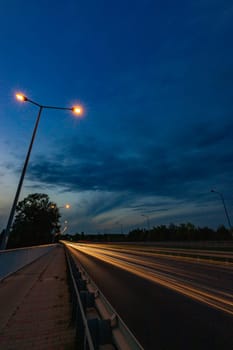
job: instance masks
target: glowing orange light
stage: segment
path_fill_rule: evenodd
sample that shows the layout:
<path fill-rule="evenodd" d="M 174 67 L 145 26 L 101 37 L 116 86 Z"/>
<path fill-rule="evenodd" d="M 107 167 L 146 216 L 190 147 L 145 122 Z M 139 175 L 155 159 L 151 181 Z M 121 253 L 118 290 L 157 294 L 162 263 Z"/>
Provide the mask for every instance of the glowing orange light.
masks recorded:
<path fill-rule="evenodd" d="M 75 114 L 82 115 L 83 113 L 83 108 L 80 106 L 74 106 L 72 109 L 72 110 Z"/>
<path fill-rule="evenodd" d="M 24 102 L 22 101 L 26 101 L 26 96 L 22 95 L 24 94 L 18 93 L 17 92 L 16 97 L 18 100 Z"/>
<path fill-rule="evenodd" d="M 70 204 L 66 204 L 65 207 L 67 209 L 71 208 L 70 207 Z"/>

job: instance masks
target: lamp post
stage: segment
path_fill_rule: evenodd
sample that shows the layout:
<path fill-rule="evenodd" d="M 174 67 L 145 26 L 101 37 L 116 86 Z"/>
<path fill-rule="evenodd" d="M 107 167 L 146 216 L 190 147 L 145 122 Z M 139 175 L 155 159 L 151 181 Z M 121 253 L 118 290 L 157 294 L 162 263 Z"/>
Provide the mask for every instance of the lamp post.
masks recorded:
<path fill-rule="evenodd" d="M 141 216 L 146 217 L 147 221 L 148 231 L 150 230 L 150 225 L 149 216 L 145 214 L 141 214 Z"/>
<path fill-rule="evenodd" d="M 41 115 L 43 109 L 69 110 L 76 114 L 81 115 L 82 113 L 82 107 L 80 106 L 75 106 L 71 108 L 42 105 L 34 101 L 33 101 L 24 95 L 19 93 L 15 95 L 17 99 L 22 102 L 28 102 L 38 107 L 39 107 L 39 109 L 36 121 L 29 146 L 24 164 L 18 185 L 15 196 L 10 213 L 6 229 L 5 230 L 2 239 L 1 248 L 2 250 L 6 249 L 7 244 L 12 223 L 14 217 L 15 211 L 23 182 L 27 168 L 32 148 L 36 134 Z"/>
<path fill-rule="evenodd" d="M 123 224 L 118 221 L 114 223 L 117 225 L 120 225 L 121 230 L 121 234 L 123 234 Z"/>
<path fill-rule="evenodd" d="M 68 222 L 66 219 L 64 222 L 64 227 L 62 232 L 60 233 L 63 234 L 68 228 Z"/>
<path fill-rule="evenodd" d="M 228 224 L 230 228 L 231 231 L 232 229 L 232 228 L 229 215 L 228 214 L 227 208 L 226 207 L 224 198 L 222 194 L 223 193 L 221 193 L 217 191 L 212 189 L 211 192 L 214 193 L 218 194 L 220 197 L 222 201 L 225 213 L 228 223 Z"/>

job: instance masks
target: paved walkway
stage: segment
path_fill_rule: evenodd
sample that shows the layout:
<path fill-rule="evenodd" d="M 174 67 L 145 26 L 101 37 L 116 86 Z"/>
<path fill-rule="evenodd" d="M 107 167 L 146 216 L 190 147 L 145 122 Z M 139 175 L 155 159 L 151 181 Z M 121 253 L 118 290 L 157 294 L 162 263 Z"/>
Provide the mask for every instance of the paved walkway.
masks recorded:
<path fill-rule="evenodd" d="M 0 284 L 0 349 L 7 350 L 64 350 L 71 350 L 75 349 L 75 329 L 70 325 L 71 309 L 67 281 L 66 266 L 64 250 L 62 246 L 56 246 L 52 251 L 26 267 L 2 281 Z"/>

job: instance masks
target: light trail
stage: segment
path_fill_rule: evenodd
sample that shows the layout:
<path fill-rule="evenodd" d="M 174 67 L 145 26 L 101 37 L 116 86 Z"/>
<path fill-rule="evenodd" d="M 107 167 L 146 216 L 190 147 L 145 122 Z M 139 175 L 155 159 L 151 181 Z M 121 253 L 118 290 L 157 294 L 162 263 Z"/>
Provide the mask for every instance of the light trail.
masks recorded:
<path fill-rule="evenodd" d="M 154 256 L 160 255 L 168 258 L 170 257 L 179 259 L 184 260 L 182 259 L 187 259 L 191 261 L 195 261 L 199 259 L 205 258 L 204 261 L 211 263 L 214 261 L 215 264 L 225 264 L 223 265 L 230 264 L 233 268 L 233 252 L 229 251 L 230 252 L 212 250 L 196 249 L 171 248 L 144 246 L 130 245 L 126 246 L 114 245 L 114 244 L 110 246 L 102 244 L 98 244 L 98 248 L 102 248 L 105 250 L 116 251 L 120 251 L 131 254 L 131 253 L 135 254 L 139 254 L 143 253 L 143 255 Z M 214 260 L 214 258 L 219 258 L 223 261 L 218 260 Z M 85 245 L 91 248 L 93 245 Z"/>
<path fill-rule="evenodd" d="M 101 260 L 124 270 L 163 286 L 191 298 L 227 313 L 233 316 L 233 301 L 232 290 L 221 290 L 219 287 L 219 280 L 213 281 L 213 277 L 204 275 L 199 271 L 194 272 L 190 277 L 190 272 L 186 265 L 177 267 L 171 265 L 171 256 L 169 256 L 170 261 L 161 262 L 161 255 L 159 255 L 160 261 L 150 260 L 149 258 L 155 257 L 154 252 L 141 252 L 141 255 L 138 255 L 138 251 L 134 252 L 130 248 L 130 252 L 126 249 L 120 249 L 120 251 L 115 248 L 107 247 L 103 245 L 80 245 L 68 243 L 67 246 L 72 247 L 72 252 L 76 255 L 76 251 L 78 251 Z M 214 281 L 217 287 L 209 286 L 207 284 Z"/>

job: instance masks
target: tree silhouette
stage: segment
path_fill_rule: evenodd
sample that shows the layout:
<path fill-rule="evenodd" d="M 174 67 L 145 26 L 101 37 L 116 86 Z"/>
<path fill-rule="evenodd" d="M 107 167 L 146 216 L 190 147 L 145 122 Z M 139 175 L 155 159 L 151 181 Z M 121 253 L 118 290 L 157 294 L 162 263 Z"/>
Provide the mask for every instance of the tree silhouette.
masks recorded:
<path fill-rule="evenodd" d="M 16 216 L 13 225 L 8 244 L 8 248 L 22 247 L 43 244 L 47 244 L 52 242 L 55 235 L 60 229 L 59 220 L 60 216 L 58 208 L 56 204 L 50 201 L 49 196 L 45 194 L 36 193 L 28 195 L 25 199 L 18 203 L 16 210 Z"/>

